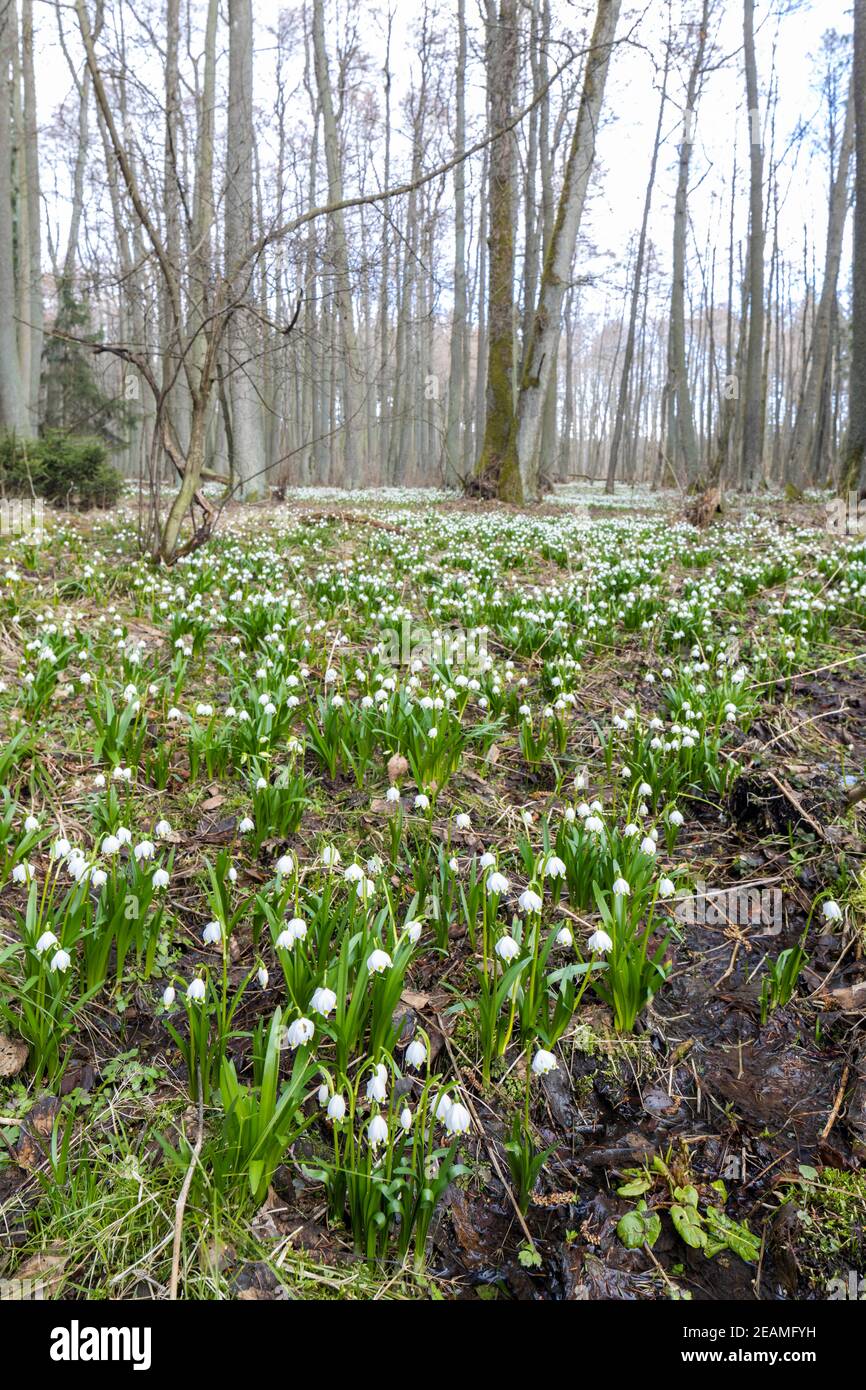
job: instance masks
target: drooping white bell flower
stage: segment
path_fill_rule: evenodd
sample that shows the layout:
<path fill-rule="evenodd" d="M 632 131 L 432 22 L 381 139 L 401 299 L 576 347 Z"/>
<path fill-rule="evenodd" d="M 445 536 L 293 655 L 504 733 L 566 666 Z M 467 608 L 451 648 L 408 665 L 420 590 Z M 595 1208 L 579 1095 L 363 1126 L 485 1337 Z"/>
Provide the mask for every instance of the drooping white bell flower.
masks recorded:
<path fill-rule="evenodd" d="M 532 1061 L 532 1072 L 536 1075 L 545 1075 L 553 1071 L 558 1069 L 559 1064 L 554 1054 L 543 1049 L 538 1049 L 535 1054 Z"/>
<path fill-rule="evenodd" d="M 311 1020 L 303 1017 L 294 1021 L 287 1030 L 287 1040 L 290 1047 L 293 1051 L 310 1041 L 314 1035 L 315 1027 Z"/>
<path fill-rule="evenodd" d="M 588 943 L 589 950 L 593 953 L 597 953 L 608 954 L 613 948 L 613 942 L 610 936 L 604 931 L 599 929 L 590 936 Z"/>

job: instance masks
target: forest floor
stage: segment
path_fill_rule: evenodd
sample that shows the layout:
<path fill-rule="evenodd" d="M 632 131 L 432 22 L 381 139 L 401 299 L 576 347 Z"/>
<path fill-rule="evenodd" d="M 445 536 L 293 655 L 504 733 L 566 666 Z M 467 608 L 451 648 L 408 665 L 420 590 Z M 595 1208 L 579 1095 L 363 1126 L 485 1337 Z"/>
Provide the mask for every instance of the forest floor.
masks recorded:
<path fill-rule="evenodd" d="M 407 494 L 289 494 L 286 502 L 231 509 L 216 540 L 168 573 L 138 557 L 131 503 L 107 514 L 51 514 L 44 537 L 3 538 L 0 593 L 0 1280 L 28 1280 L 61 1298 L 181 1298 L 819 1299 L 846 1297 L 866 1271 L 866 963 L 866 541 L 830 535 L 821 504 L 736 503 L 704 532 L 685 524 L 673 500 L 626 494 L 627 504 L 568 490 L 536 513 Z M 468 635 L 466 648 L 438 649 L 435 634 Z"/>

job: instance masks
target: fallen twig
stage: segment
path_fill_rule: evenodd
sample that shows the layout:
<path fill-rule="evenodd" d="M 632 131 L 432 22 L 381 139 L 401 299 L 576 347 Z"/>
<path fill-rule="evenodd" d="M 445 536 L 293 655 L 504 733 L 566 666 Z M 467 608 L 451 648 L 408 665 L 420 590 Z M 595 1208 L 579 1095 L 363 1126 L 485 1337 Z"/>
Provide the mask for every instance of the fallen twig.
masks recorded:
<path fill-rule="evenodd" d="M 819 1136 L 822 1141 L 827 1139 L 839 1115 L 844 1097 L 849 1075 L 849 1066 L 847 1063 L 844 1068 L 839 1089 L 835 1099 L 834 1104 L 824 1128 Z"/>
<path fill-rule="evenodd" d="M 176 1204 L 171 1273 L 169 1288 L 169 1299 L 174 1302 L 177 1297 L 182 1226 L 188 1194 L 194 1170 L 199 1158 L 203 1140 L 204 1113 L 201 1076 L 199 1071 L 198 1082 L 198 1110 L 196 1138 L 190 1160 Z"/>

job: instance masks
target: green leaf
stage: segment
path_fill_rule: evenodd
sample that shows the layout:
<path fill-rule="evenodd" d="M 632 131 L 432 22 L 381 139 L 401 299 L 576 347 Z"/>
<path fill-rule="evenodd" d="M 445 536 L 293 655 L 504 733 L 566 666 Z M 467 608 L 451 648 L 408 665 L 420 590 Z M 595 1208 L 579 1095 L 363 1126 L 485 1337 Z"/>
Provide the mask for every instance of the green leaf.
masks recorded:
<path fill-rule="evenodd" d="M 700 1215 L 694 1207 L 675 1204 L 671 1207 L 671 1215 L 675 1228 L 683 1240 L 691 1247 L 697 1249 L 705 1247 L 707 1238 Z"/>
<path fill-rule="evenodd" d="M 617 1194 L 622 1197 L 639 1197 L 649 1190 L 652 1185 L 652 1180 L 648 1178 L 638 1178 L 630 1181 L 617 1188 Z"/>
<path fill-rule="evenodd" d="M 617 1226 L 617 1234 L 627 1249 L 642 1248 L 645 1244 L 652 1248 L 661 1233 L 661 1222 L 657 1213 L 648 1209 L 646 1203 L 641 1201 L 636 1208 L 622 1217 Z"/>

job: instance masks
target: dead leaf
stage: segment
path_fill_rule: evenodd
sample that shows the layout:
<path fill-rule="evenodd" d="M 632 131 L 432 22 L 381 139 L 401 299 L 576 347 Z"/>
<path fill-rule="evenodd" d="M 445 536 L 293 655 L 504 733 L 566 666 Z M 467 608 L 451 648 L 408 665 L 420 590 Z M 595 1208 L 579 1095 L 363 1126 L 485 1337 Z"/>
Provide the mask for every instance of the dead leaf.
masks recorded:
<path fill-rule="evenodd" d="M 62 1253 L 62 1246 L 53 1245 L 25 1260 L 15 1273 L 15 1279 L 21 1281 L 26 1280 L 43 1285 L 43 1296 L 50 1296 L 58 1289 L 62 1281 L 67 1261 L 66 1255 Z"/>
<path fill-rule="evenodd" d="M 10 1038 L 4 1034 L 0 1034 L 0 1077 L 4 1078 L 14 1076 L 24 1067 L 28 1054 L 28 1045 L 21 1040 Z"/>
<path fill-rule="evenodd" d="M 408 772 L 409 767 L 407 759 L 399 753 L 394 753 L 388 761 L 387 768 L 389 783 L 393 785 Z"/>
<path fill-rule="evenodd" d="M 200 809 L 207 811 L 215 810 L 225 803 L 225 797 L 219 793 L 210 797 L 202 803 Z"/>
<path fill-rule="evenodd" d="M 430 1004 L 431 995 L 424 993 L 419 993 L 409 989 L 405 989 L 400 996 L 401 1002 L 416 1010 L 420 1010 L 425 1008 Z"/>
<path fill-rule="evenodd" d="M 844 1012 L 854 1012 L 866 1009 L 866 981 L 847 987 L 841 987 L 830 991 L 829 996 L 833 1003 Z"/>

